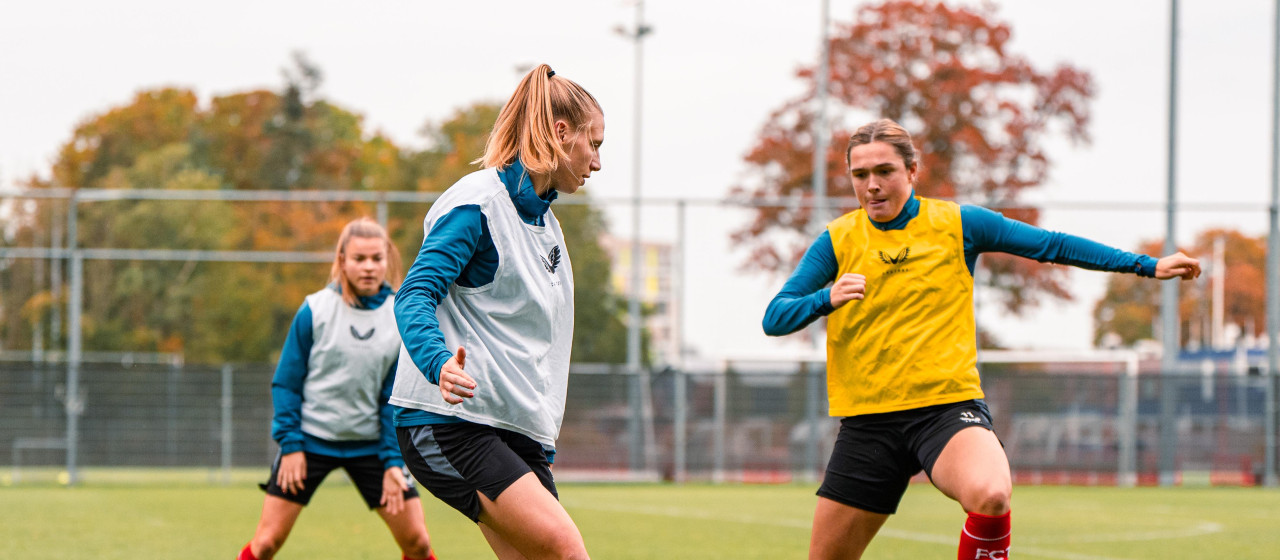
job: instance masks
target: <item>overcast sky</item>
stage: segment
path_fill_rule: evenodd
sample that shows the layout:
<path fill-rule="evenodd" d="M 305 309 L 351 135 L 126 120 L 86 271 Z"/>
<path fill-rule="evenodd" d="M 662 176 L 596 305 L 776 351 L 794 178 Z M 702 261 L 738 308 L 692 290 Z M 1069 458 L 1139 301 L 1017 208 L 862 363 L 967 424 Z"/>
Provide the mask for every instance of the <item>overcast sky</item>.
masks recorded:
<path fill-rule="evenodd" d="M 78 121 L 130 100 L 137 90 L 173 85 L 194 89 L 206 104 L 211 96 L 257 88 L 279 89 L 293 51 L 302 51 L 325 72 L 321 95 L 364 116 L 367 130 L 384 132 L 401 145 L 422 147 L 418 130 L 477 100 L 503 101 L 515 85 L 520 67 L 542 61 L 593 91 L 607 112 L 603 168 L 587 185 L 593 196 L 607 199 L 631 196 L 635 46 L 613 29 L 634 24 L 635 3 L 617 0 L 446 2 L 225 1 L 214 3 L 45 1 L 0 2 L 0 189 L 32 173 L 46 176 L 50 161 Z M 1043 70 L 1065 62 L 1092 72 L 1097 87 L 1089 147 L 1053 141 L 1051 182 L 1027 198 L 1047 205 L 1041 225 L 1133 250 L 1141 239 L 1163 239 L 1167 157 L 1169 2 L 1153 0 L 1015 1 L 998 2 L 997 16 L 1013 26 L 1012 49 Z M 741 158 L 771 111 L 803 89 L 793 73 L 817 57 L 820 0 L 731 1 L 649 0 L 644 11 L 655 32 L 644 43 L 642 190 L 646 198 L 722 197 L 746 172 Z M 1262 0 L 1186 0 L 1182 1 L 1177 181 L 1181 200 L 1193 207 L 1179 216 L 1178 240 L 1185 244 L 1206 227 L 1236 226 L 1253 235 L 1265 233 L 1269 188 L 1273 4 Z M 689 344 L 710 356 L 787 355 L 796 341 L 766 339 L 759 326 L 763 308 L 784 278 L 743 274 L 727 234 L 747 218 L 734 210 L 689 209 L 685 326 Z M 983 309 L 979 318 L 1015 347 L 1082 349 L 1089 346 L 1092 327 L 1089 310 L 1104 288 L 1105 274 L 1073 270 L 1074 303 L 1045 305 L 1022 319 Z M 645 207 L 644 237 L 673 241 L 670 207 Z M 831 0 L 832 19 L 847 22 L 860 2 Z M 620 206 L 610 211 L 614 232 L 629 234 L 630 213 Z M 1118 211 L 1098 206 L 1118 202 L 1151 204 L 1151 210 Z M 1206 211 L 1210 202 L 1249 205 L 1247 211 Z"/>

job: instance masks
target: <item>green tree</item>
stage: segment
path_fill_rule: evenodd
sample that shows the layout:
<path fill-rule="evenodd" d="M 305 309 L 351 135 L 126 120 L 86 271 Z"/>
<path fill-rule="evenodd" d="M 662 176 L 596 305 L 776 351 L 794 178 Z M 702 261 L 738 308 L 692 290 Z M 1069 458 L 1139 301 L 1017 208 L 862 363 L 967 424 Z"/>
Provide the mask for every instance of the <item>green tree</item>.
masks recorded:
<path fill-rule="evenodd" d="M 203 108 L 192 91 L 174 88 L 140 92 L 130 103 L 91 117 L 76 127 L 54 164 L 51 182 L 30 181 L 32 187 L 66 186 L 111 189 L 258 189 L 284 186 L 300 189 L 358 190 L 403 187 L 406 153 L 384 137 L 365 135 L 359 115 L 312 97 L 320 76 L 299 57 L 298 70 L 287 74 L 283 94 L 253 90 L 215 98 Z M 329 265 L 305 265 L 152 261 L 136 262 L 86 261 L 83 328 L 85 350 L 154 351 L 182 352 L 190 362 L 265 361 L 277 353 L 285 331 L 303 296 L 322 285 Z M 264 202 L 228 203 L 120 200 L 80 204 L 78 245 L 87 248 L 283 250 L 328 251 L 343 224 L 355 216 L 373 214 L 371 205 L 360 203 Z M 27 309 L 27 314 L 0 313 L 0 340 L 7 349 L 30 346 L 37 325 L 48 325 L 49 310 L 66 305 L 66 294 L 48 294 L 46 278 L 38 286 L 0 293 L 0 309 Z M 65 210 L 47 202 L 25 213 L 11 239 L 24 245 L 49 244 L 49 231 L 65 222 Z M 6 272 L 20 279 L 35 279 L 39 264 L 27 259 Z"/>
<path fill-rule="evenodd" d="M 95 186 L 113 170 L 119 167 L 129 167 L 142 155 L 170 144 L 188 141 L 196 131 L 200 121 L 196 95 L 187 89 L 167 88 L 137 93 L 131 103 L 85 120 L 74 130 L 71 140 L 64 144 L 52 169 L 53 185 L 74 188 Z"/>
<path fill-rule="evenodd" d="M 199 310 L 194 306 L 203 292 L 215 289 L 217 278 L 207 273 L 194 261 L 87 261 L 85 271 L 84 300 L 85 308 L 85 348 L 182 351 L 185 341 L 201 339 Z M 192 248 L 217 248 L 235 223 L 231 206 L 224 203 L 142 200 L 121 200 L 83 205 L 82 220 L 86 240 L 93 240 L 92 246 L 128 249 L 154 247 L 155 233 L 163 232 L 166 243 L 173 247 Z M 175 143 L 144 153 L 129 168 L 115 167 L 102 181 L 103 187 L 124 189 L 145 188 L 207 190 L 219 188 L 221 182 L 218 177 L 192 165 L 190 160 L 191 148 L 187 143 Z M 99 278 L 113 278 L 110 282 L 91 281 Z"/>
<path fill-rule="evenodd" d="M 129 103 L 89 118 L 77 126 L 59 153 L 50 182 L 30 181 L 31 188 L 62 186 L 107 189 L 235 190 L 283 189 L 441 191 L 477 167 L 469 163 L 480 155 L 499 106 L 481 103 L 461 109 L 444 122 L 423 127 L 431 145 L 422 151 L 405 150 L 384 136 L 365 133 L 360 115 L 315 97 L 320 72 L 300 58 L 280 94 L 261 90 L 218 96 L 202 107 L 192 91 L 172 88 L 141 92 Z M 323 285 L 329 264 L 216 263 L 191 261 L 91 261 L 86 261 L 83 324 L 85 350 L 181 352 L 192 363 L 271 360 L 279 350 L 289 324 L 304 296 Z M 262 202 L 213 203 L 164 200 L 115 200 L 79 204 L 77 245 L 84 248 L 330 251 L 341 227 L 353 217 L 375 213 L 366 203 Z M 620 362 L 625 359 L 625 327 L 609 283 L 610 259 L 598 242 L 607 227 L 601 212 L 591 205 L 558 204 L 555 210 L 564 228 L 577 284 L 574 360 Z M 66 305 L 66 295 L 48 291 L 49 268 L 31 258 L 0 262 L 0 348 L 30 348 L 38 327 L 48 329 L 52 309 Z M 52 229 L 65 223 L 65 206 L 46 202 L 7 206 L 15 216 L 0 233 L 10 246 L 48 246 Z M 409 266 L 421 243 L 426 205 L 392 204 L 388 225 Z"/>

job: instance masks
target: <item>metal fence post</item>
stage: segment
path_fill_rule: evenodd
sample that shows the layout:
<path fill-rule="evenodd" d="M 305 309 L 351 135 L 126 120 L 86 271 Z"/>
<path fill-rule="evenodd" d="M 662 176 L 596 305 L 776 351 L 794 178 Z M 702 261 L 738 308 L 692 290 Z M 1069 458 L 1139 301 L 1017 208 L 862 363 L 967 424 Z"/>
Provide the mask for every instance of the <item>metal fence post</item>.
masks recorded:
<path fill-rule="evenodd" d="M 687 477 L 687 457 L 686 453 L 687 441 L 687 411 L 688 407 L 687 390 L 688 376 L 683 370 L 674 370 L 674 421 L 673 480 L 678 484 L 684 483 Z"/>
<path fill-rule="evenodd" d="M 57 350 L 66 339 L 62 334 L 62 319 L 61 310 L 58 305 L 53 305 L 50 310 L 49 345 L 50 350 Z M 62 297 L 63 283 L 62 261 L 63 257 L 55 256 L 50 263 L 50 289 L 53 301 L 57 301 Z M 50 251 L 58 251 L 62 249 L 62 232 L 56 219 L 56 214 L 51 208 L 50 221 Z M 74 196 L 70 205 L 74 207 Z"/>
<path fill-rule="evenodd" d="M 1137 402 L 1137 389 L 1139 362 L 1138 356 L 1134 352 L 1126 362 L 1125 372 L 1119 380 L 1118 415 L 1117 419 L 1119 440 L 1118 445 L 1117 485 L 1121 487 L 1134 487 L 1137 481 L 1136 466 Z"/>
<path fill-rule="evenodd" d="M 639 378 L 641 422 L 641 433 L 643 472 L 647 478 L 655 473 L 658 462 L 658 455 L 656 447 L 656 434 L 654 422 L 654 410 L 652 394 L 652 382 L 653 378 L 649 369 L 644 367 L 640 372 Z"/>
<path fill-rule="evenodd" d="M 817 480 L 819 464 L 818 449 L 819 439 L 820 373 L 813 362 L 804 362 L 803 370 L 806 377 L 806 422 L 809 428 L 805 444 L 805 451 L 804 472 L 802 478 L 805 482 L 813 482 Z"/>
<path fill-rule="evenodd" d="M 1264 486 L 1273 488 L 1277 486 L 1277 389 L 1276 385 L 1277 377 L 1280 373 L 1273 367 L 1269 366 L 1264 377 L 1265 382 L 1264 425 L 1264 447 L 1265 451 L 1263 481 Z"/>
<path fill-rule="evenodd" d="M 715 375 L 714 399 L 713 444 L 713 462 L 712 483 L 721 483 L 725 481 L 726 445 L 727 385 L 727 371 L 728 367 L 726 363 Z"/>
<path fill-rule="evenodd" d="M 178 433 L 178 388 L 181 371 L 180 366 L 175 363 L 171 363 L 166 378 L 166 411 L 165 434 L 165 444 L 167 463 L 172 466 L 178 464 L 178 454 L 177 445 Z"/>
<path fill-rule="evenodd" d="M 628 424 L 629 446 L 629 468 L 632 474 L 636 475 L 644 470 L 644 453 L 642 400 L 640 387 L 641 377 L 638 370 L 628 368 L 627 372 L 628 380 L 628 387 L 629 417 Z"/>
<path fill-rule="evenodd" d="M 388 206 L 385 191 L 380 191 L 375 204 L 376 218 L 377 222 L 385 228 L 388 228 Z"/>
<path fill-rule="evenodd" d="M 233 443 L 232 428 L 233 397 L 232 392 L 232 367 L 228 364 L 224 364 L 221 371 L 221 390 L 222 394 L 221 403 L 221 480 L 224 485 L 229 484 L 232 458 L 232 447 Z"/>
<path fill-rule="evenodd" d="M 33 364 L 42 361 L 45 352 L 44 337 L 44 323 L 43 314 L 38 314 L 32 322 L 32 332 L 31 359 Z M 32 286 L 34 291 L 38 292 L 43 285 L 44 279 L 45 259 L 37 259 L 33 260 L 33 279 Z M 39 232 L 33 231 L 33 236 L 36 236 L 36 241 L 39 241 L 38 236 Z"/>
<path fill-rule="evenodd" d="M 66 485 L 74 485 L 80 480 L 77 467 L 78 453 L 78 420 L 83 408 L 83 400 L 80 394 L 79 381 L 82 347 L 81 309 L 83 293 L 83 259 L 77 244 L 78 190 L 71 195 L 68 208 L 67 243 L 70 256 L 71 291 L 68 304 L 68 333 L 67 380 L 65 400 L 66 422 Z"/>

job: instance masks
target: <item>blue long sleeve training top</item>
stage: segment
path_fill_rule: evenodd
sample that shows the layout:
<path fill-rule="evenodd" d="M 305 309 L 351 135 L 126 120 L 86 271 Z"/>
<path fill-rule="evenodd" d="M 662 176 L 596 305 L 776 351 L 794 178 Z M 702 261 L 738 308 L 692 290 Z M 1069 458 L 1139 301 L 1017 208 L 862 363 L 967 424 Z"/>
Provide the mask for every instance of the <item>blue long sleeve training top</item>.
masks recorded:
<path fill-rule="evenodd" d="M 436 308 L 448 293 L 451 284 L 467 287 L 481 287 L 493 282 L 501 257 L 490 235 L 488 222 L 478 205 L 461 205 L 441 216 L 427 233 L 419 253 L 397 295 L 394 305 L 395 314 L 402 341 L 414 362 L 432 384 L 438 384 L 440 371 L 457 349 L 446 347 L 436 314 Z M 544 216 L 559 194 L 553 189 L 544 197 L 538 196 L 531 180 L 521 162 L 517 160 L 497 172 L 523 222 L 531 225 L 545 226 Z M 391 405 L 395 408 L 394 418 L 396 427 L 463 422 L 460 418 Z"/>
<path fill-rule="evenodd" d="M 283 454 L 301 451 L 336 457 L 351 457 L 377 455 L 386 468 L 404 466 L 393 424 L 393 406 L 388 403 L 392 390 L 395 372 L 394 361 L 384 380 L 380 394 L 380 439 L 364 441 L 331 441 L 305 433 L 301 428 L 301 416 L 304 386 L 308 372 L 308 362 L 314 342 L 312 312 L 305 300 L 294 317 L 272 380 L 272 396 L 274 412 L 272 423 L 272 437 L 278 443 Z M 358 306 L 365 309 L 378 309 L 393 292 L 388 284 L 384 284 L 379 292 L 371 297 L 357 296 Z"/>
<path fill-rule="evenodd" d="M 965 261 L 971 275 L 979 255 L 985 252 L 1004 252 L 1043 262 L 1065 264 L 1087 269 L 1115 272 L 1130 272 L 1147 277 L 1154 277 L 1156 261 L 1153 257 L 1131 253 L 1083 238 L 1042 229 L 1004 216 L 994 211 L 979 206 L 960 205 Z M 832 312 L 829 284 L 836 279 L 838 264 L 829 233 L 824 230 L 807 250 L 796 269 L 767 307 L 763 323 L 765 334 L 772 336 L 782 336 L 800 330 L 815 320 Z M 886 223 L 871 221 L 874 227 L 883 231 L 904 229 L 919 213 L 920 203 L 913 194 L 897 217 Z"/>

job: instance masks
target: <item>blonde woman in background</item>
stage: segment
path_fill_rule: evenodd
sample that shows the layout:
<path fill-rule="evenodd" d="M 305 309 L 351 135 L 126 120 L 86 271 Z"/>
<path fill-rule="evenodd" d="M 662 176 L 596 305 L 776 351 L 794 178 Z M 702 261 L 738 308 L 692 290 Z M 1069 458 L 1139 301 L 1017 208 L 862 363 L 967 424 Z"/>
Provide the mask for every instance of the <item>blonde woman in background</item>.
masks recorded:
<path fill-rule="evenodd" d="M 393 316 L 394 289 L 399 277 L 400 256 L 383 227 L 364 217 L 346 224 L 339 237 L 328 286 L 306 297 L 292 323 L 272 382 L 273 418 L 272 437 L 281 446 L 268 483 L 261 485 L 267 494 L 255 536 L 241 551 L 238 560 L 269 560 L 281 549 L 302 510 L 330 470 L 344 468 L 369 508 L 377 511 L 388 527 L 406 560 L 434 560 L 418 492 L 410 484 L 394 433 L 390 397 L 401 340 Z"/>

